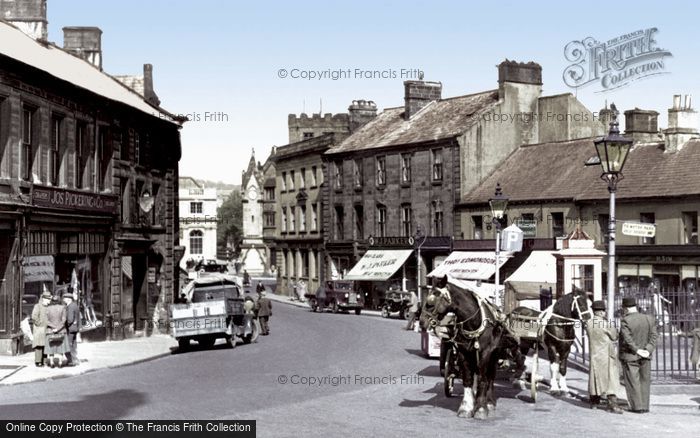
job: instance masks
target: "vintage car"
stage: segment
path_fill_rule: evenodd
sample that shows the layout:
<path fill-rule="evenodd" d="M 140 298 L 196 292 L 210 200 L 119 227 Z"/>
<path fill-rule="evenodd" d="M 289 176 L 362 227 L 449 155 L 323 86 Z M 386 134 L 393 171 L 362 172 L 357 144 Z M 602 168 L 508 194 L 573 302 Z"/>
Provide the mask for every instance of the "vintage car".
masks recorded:
<path fill-rule="evenodd" d="M 410 317 L 411 297 L 410 292 L 391 289 L 387 291 L 386 290 L 383 302 L 381 306 L 381 317 L 388 318 L 392 312 L 397 312 L 400 319 L 407 319 Z"/>
<path fill-rule="evenodd" d="M 320 286 L 315 293 L 307 293 L 303 295 L 308 299 L 312 312 L 323 311 L 329 307 L 334 314 L 341 310 L 346 311 L 354 310 L 356 315 L 360 315 L 361 311 L 364 306 L 364 298 L 361 293 L 355 292 L 353 281 L 326 281 L 324 285 Z"/>
<path fill-rule="evenodd" d="M 194 340 L 204 347 L 212 347 L 217 339 L 224 338 L 229 346 L 235 347 L 238 337 L 246 344 L 256 340 L 260 331 L 260 327 L 254 311 L 255 304 L 252 298 L 243 296 L 240 285 L 240 281 L 237 277 L 223 274 L 213 274 L 193 280 L 183 290 L 184 297 L 177 303 L 170 306 L 172 334 L 176 339 L 180 348 L 184 350 L 190 346 L 190 340 Z"/>

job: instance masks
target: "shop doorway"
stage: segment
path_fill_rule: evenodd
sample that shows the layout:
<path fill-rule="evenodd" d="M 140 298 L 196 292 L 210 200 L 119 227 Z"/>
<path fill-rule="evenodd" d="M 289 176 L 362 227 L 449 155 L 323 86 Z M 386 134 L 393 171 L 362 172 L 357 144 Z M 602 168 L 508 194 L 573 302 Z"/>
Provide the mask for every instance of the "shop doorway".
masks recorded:
<path fill-rule="evenodd" d="M 14 278 L 10 261 L 10 257 L 12 245 L 14 238 L 10 233 L 4 232 L 0 232 L 0 334 L 6 334 L 13 330 L 14 323 L 13 310 L 11 305 L 12 299 L 11 295 L 14 290 L 12 283 Z"/>
<path fill-rule="evenodd" d="M 134 325 L 135 331 L 144 331 L 148 322 L 148 295 L 146 279 L 147 269 L 147 258 L 144 254 L 131 256 L 132 268 L 133 296 L 133 305 Z"/>

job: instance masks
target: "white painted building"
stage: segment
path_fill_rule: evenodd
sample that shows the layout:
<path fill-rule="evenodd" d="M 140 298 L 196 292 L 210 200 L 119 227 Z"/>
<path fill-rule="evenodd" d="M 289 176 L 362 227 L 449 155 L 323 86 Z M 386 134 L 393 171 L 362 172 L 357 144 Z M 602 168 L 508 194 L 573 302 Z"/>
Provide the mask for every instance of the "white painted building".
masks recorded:
<path fill-rule="evenodd" d="M 188 177 L 180 177 L 179 203 L 180 242 L 185 248 L 184 256 L 180 262 L 180 267 L 185 270 L 188 260 L 197 261 L 203 259 L 216 259 L 217 251 L 217 189 L 204 187 L 192 178 Z"/>

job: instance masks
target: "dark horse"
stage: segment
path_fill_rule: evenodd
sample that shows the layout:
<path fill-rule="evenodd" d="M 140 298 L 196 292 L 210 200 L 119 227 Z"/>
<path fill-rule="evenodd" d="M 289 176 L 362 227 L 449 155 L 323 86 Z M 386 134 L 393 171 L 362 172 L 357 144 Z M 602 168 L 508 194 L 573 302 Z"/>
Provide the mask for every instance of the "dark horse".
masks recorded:
<path fill-rule="evenodd" d="M 579 321 L 586 321 L 592 316 L 586 291 L 574 287 L 574 291 L 557 300 L 553 307 L 551 315 L 538 341 L 521 341 L 521 352 L 526 355 L 530 348 L 536 348 L 542 343 L 547 352 L 550 363 L 551 377 L 551 393 L 555 395 L 568 393 L 569 389 L 566 383 L 567 364 L 570 351 L 575 339 L 575 327 Z M 511 312 L 511 324 L 514 316 L 520 315 L 529 316 L 540 316 L 540 312 L 524 307 L 518 307 Z"/>
<path fill-rule="evenodd" d="M 435 288 L 427 298 L 421 314 L 421 326 L 439 331 L 444 342 L 452 342 L 457 348 L 462 363 L 459 369 L 464 388 L 464 397 L 458 411 L 458 416 L 486 419 L 490 410 L 495 409 L 496 403 L 494 384 L 499 360 L 514 348 L 518 350 L 518 344 L 506 331 L 503 323 L 499 322 L 488 305 L 469 291 L 461 288 L 442 279 L 442 287 Z M 448 313 L 453 313 L 454 317 L 449 321 Z M 473 388 L 475 380 L 477 385 L 476 395 Z"/>

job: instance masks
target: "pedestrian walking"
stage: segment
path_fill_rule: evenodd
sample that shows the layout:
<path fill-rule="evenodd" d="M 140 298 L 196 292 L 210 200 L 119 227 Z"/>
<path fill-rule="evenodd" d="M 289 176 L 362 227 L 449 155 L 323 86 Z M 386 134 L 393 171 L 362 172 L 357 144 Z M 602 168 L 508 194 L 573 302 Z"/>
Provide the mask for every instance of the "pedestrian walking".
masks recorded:
<path fill-rule="evenodd" d="M 78 305 L 75 301 L 72 292 L 65 290 L 62 296 L 66 309 L 67 350 L 66 354 L 67 358 L 67 366 L 78 366 L 80 362 L 77 352 L 77 336 L 80 326 L 80 314 Z"/>
<path fill-rule="evenodd" d="M 50 292 L 46 291 L 41 296 L 41 301 L 34 306 L 32 312 L 31 317 L 33 336 L 33 341 L 32 345 L 35 353 L 35 365 L 38 367 L 43 367 L 44 363 L 47 327 L 47 310 L 51 300 L 52 296 Z"/>
<path fill-rule="evenodd" d="M 261 281 L 259 281 L 256 287 L 256 292 L 259 294 L 264 291 L 265 291 L 265 288 Z"/>
<path fill-rule="evenodd" d="M 262 335 L 268 335 L 270 331 L 269 326 L 269 319 L 272 315 L 271 307 L 271 303 L 270 299 L 266 297 L 266 292 L 262 291 L 258 300 L 257 305 L 257 310 L 258 318 L 260 322 Z"/>
<path fill-rule="evenodd" d="M 632 297 L 625 297 L 622 301 L 624 316 L 621 322 L 620 335 L 620 358 L 622 365 L 624 381 L 631 412 L 642 413 L 649 411 L 649 401 L 651 377 L 651 356 L 655 348 L 657 337 L 655 320 L 650 316 L 639 313 L 636 306 L 636 300 Z"/>
<path fill-rule="evenodd" d="M 418 298 L 415 292 L 411 290 L 410 294 L 409 307 L 408 312 L 409 310 L 409 318 L 408 323 L 405 330 L 413 330 L 416 319 L 416 314 L 418 311 Z"/>
<path fill-rule="evenodd" d="M 66 338 L 66 308 L 57 296 L 51 299 L 51 303 L 47 309 L 47 323 L 45 348 L 45 352 L 48 357 L 49 366 L 54 367 L 62 367 L 62 357 L 68 349 Z"/>
<path fill-rule="evenodd" d="M 622 414 L 622 409 L 618 406 L 617 397 L 621 392 L 617 350 L 616 346 L 619 336 L 618 329 L 605 318 L 605 301 L 596 301 L 592 303 L 593 317 L 585 323 L 589 339 L 590 355 L 589 382 L 588 387 L 591 409 L 597 409 L 603 396 L 607 396 L 608 402 L 608 411 L 618 414 Z"/>
<path fill-rule="evenodd" d="M 243 275 L 243 285 L 246 286 L 250 285 L 250 276 L 247 271 L 248 270 L 244 270 Z"/>

